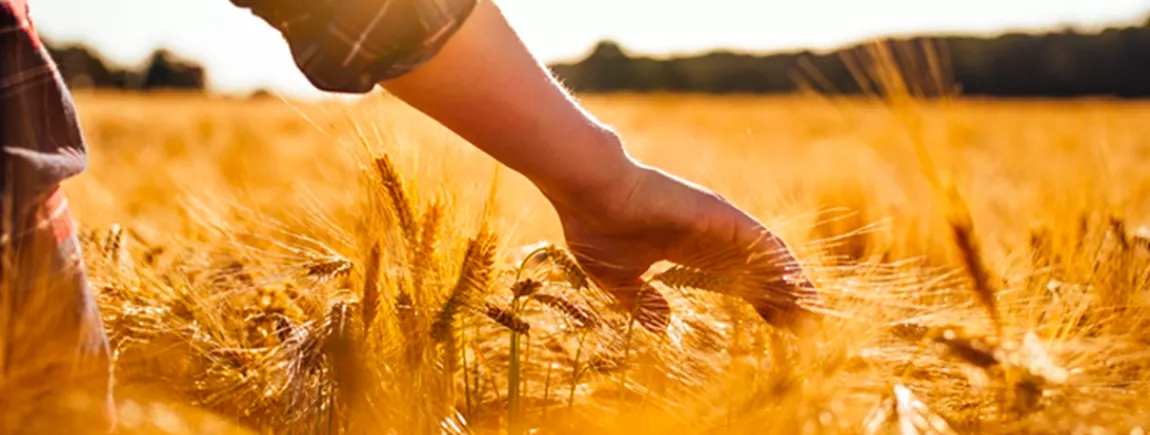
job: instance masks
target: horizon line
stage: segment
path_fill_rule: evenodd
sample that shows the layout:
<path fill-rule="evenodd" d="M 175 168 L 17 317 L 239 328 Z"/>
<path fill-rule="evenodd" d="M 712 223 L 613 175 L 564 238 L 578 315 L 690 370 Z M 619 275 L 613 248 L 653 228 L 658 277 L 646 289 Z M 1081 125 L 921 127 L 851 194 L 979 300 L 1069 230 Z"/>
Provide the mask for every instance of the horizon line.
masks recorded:
<path fill-rule="evenodd" d="M 893 32 L 879 34 L 869 37 L 823 47 L 809 45 L 767 49 L 752 49 L 723 45 L 719 45 L 702 49 L 686 49 L 663 52 L 631 50 L 624 44 L 614 38 L 601 38 L 587 47 L 581 55 L 542 61 L 548 65 L 561 65 L 577 63 L 587 59 L 600 44 L 607 43 L 615 43 L 629 58 L 670 59 L 702 56 L 707 54 L 726 53 L 760 56 L 806 53 L 826 54 L 876 41 L 921 38 L 938 38 L 967 37 L 989 39 L 1018 34 L 1033 35 L 1053 34 L 1068 31 L 1081 34 L 1097 34 L 1109 29 L 1136 28 L 1150 22 L 1150 11 L 1136 17 L 1107 23 L 1093 24 L 1067 23 L 1035 27 L 1007 27 L 992 32 L 979 31 Z M 130 67 L 141 66 L 156 52 L 165 51 L 181 60 L 203 64 L 200 60 L 185 55 L 169 47 L 160 46 L 135 62 L 128 63 L 118 62 L 107 57 L 100 48 L 83 40 L 67 39 L 55 39 L 40 32 L 40 39 L 55 49 L 76 48 L 84 48 L 96 55 L 108 66 Z"/>

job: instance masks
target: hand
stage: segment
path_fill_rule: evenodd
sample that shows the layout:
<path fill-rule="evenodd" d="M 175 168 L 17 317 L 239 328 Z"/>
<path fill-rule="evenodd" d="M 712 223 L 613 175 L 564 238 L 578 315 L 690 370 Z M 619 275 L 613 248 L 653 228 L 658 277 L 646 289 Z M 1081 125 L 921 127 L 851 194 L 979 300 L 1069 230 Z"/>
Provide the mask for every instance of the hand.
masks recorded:
<path fill-rule="evenodd" d="M 818 296 L 783 242 L 772 234 L 759 222 L 717 194 L 656 169 L 631 161 L 630 169 L 606 186 L 552 201 L 560 217 L 568 245 L 579 263 L 596 283 L 614 295 L 624 308 L 635 313 L 637 321 L 652 330 L 662 331 L 669 322 L 670 309 L 665 298 L 640 278 L 655 262 L 665 260 L 706 271 L 734 273 L 741 277 L 739 288 L 729 290 L 752 304 L 761 317 L 778 327 L 805 327 L 815 320 L 813 313 L 798 304 L 803 301 L 819 306 Z"/>

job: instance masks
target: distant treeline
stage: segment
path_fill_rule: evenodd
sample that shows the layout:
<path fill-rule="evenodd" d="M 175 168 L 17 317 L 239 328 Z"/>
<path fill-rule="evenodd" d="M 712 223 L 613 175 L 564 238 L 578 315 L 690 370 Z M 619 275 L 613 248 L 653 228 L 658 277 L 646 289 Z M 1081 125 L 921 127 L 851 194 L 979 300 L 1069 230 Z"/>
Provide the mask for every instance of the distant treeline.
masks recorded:
<path fill-rule="evenodd" d="M 818 54 L 807 51 L 761 56 L 723 52 L 714 52 L 698 56 L 661 59 L 628 56 L 620 46 L 610 41 L 601 42 L 586 59 L 574 64 L 551 65 L 553 70 L 567 86 L 581 92 L 652 91 L 718 93 L 792 93 L 806 87 L 825 93 L 855 94 L 874 91 L 873 66 L 898 65 L 908 82 L 938 84 L 938 77 L 931 71 L 941 71 L 943 80 L 966 95 L 1071 97 L 1088 96 L 1150 97 L 1150 18 L 1140 27 L 1110 28 L 1097 33 L 1081 33 L 1065 30 L 1043 34 L 1007 34 L 992 38 L 948 36 L 942 37 L 920 37 L 884 41 L 885 51 L 874 51 L 875 44 L 853 46 L 829 53 Z M 924 85 L 923 94 L 937 93 L 938 87 Z"/>
<path fill-rule="evenodd" d="M 204 68 L 196 63 L 179 59 L 167 50 L 157 50 L 137 69 L 117 67 L 106 62 L 100 54 L 89 48 L 81 45 L 56 45 L 46 41 L 48 52 L 56 62 L 65 81 L 73 89 L 91 88 L 136 91 L 159 89 L 175 89 L 201 92 L 205 89 L 206 81 Z"/>
<path fill-rule="evenodd" d="M 897 64 L 911 83 L 938 82 L 933 72 L 943 72 L 943 80 L 967 95 L 1065 97 L 1103 95 L 1126 97 L 1150 97 L 1150 17 L 1141 26 L 1110 28 L 1094 33 L 1080 33 L 1070 29 L 1042 34 L 1007 34 L 991 38 L 953 36 L 920 37 L 888 41 L 889 53 L 874 52 L 874 45 L 857 45 L 829 53 L 797 52 L 768 55 L 755 55 L 718 51 L 696 56 L 661 59 L 628 55 L 622 47 L 611 41 L 600 42 L 589 56 L 577 63 L 551 65 L 552 70 L 566 85 L 580 92 L 647 91 L 713 93 L 792 93 L 809 87 L 820 92 L 854 94 L 875 91 L 876 85 L 868 77 L 875 66 Z M 205 69 L 192 62 L 180 60 L 165 50 L 158 50 L 138 69 L 112 67 L 97 53 L 83 46 L 48 46 L 70 86 L 128 90 L 177 89 L 201 91 L 205 90 Z M 926 86 L 923 93 L 938 92 L 934 87 Z"/>

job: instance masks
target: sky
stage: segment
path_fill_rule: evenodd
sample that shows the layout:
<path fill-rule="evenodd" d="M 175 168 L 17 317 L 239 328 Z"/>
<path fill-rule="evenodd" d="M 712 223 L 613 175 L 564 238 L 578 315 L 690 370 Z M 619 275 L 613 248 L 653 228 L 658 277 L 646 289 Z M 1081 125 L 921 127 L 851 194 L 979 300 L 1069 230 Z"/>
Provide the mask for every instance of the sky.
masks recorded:
<path fill-rule="evenodd" d="M 1149 0 L 758 0 L 495 0 L 533 53 L 547 62 L 578 60 L 598 41 L 611 38 L 633 53 L 651 55 L 665 55 L 721 48 L 755 52 L 800 49 L 830 49 L 878 36 L 935 33 L 991 34 L 1006 31 L 1036 31 L 1069 25 L 1085 29 L 1132 22 L 1150 12 Z M 124 65 L 140 64 L 155 48 L 164 47 L 206 66 L 210 88 L 222 92 L 247 92 L 263 86 L 288 95 L 303 97 L 324 95 L 312 88 L 292 63 L 287 46 L 277 32 L 247 11 L 233 7 L 228 0 L 29 0 L 32 17 L 43 36 L 55 42 L 84 42 L 112 61 Z"/>

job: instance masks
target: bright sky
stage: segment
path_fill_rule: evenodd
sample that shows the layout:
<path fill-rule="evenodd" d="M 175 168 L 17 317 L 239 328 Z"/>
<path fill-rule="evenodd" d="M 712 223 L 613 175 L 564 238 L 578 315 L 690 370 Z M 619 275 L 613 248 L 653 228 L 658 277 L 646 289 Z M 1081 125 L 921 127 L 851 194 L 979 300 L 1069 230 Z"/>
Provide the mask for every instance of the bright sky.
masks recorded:
<path fill-rule="evenodd" d="M 1087 27 L 1129 22 L 1150 12 L 1148 0 L 968 0 L 964 1 L 918 0 L 693 0 L 497 0 L 530 48 L 545 61 L 577 59 L 599 40 L 612 37 L 628 49 L 645 55 L 724 48 L 744 50 L 816 49 L 831 48 L 879 35 L 931 32 L 997 32 L 1005 30 L 1032 30 L 1068 24 Z M 244 10 L 234 8 L 228 0 L 30 0 L 33 18 L 44 36 L 57 41 L 89 43 L 115 63 L 138 64 L 154 49 L 163 45 L 206 66 L 213 90 L 246 92 L 262 85 L 295 96 L 319 95 L 294 67 L 285 44 L 274 30 Z"/>

